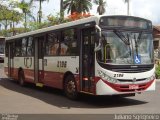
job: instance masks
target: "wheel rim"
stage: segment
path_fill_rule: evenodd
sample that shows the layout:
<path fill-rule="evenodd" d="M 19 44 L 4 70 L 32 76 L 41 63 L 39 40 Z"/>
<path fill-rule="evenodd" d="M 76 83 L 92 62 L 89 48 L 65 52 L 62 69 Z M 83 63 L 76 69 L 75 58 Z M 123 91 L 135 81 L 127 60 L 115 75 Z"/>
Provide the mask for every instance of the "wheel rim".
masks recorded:
<path fill-rule="evenodd" d="M 69 81 L 66 87 L 68 93 L 71 94 L 75 93 L 76 89 L 75 82 L 73 81 Z"/>

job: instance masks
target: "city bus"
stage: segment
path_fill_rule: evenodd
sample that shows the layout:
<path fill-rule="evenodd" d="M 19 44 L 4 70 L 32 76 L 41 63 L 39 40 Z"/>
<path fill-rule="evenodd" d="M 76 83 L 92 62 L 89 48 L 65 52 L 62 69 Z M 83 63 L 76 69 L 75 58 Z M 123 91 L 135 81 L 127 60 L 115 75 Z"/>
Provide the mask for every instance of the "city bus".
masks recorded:
<path fill-rule="evenodd" d="M 45 28 L 21 34 L 6 38 L 5 45 L 5 60 L 4 67 L 5 73 L 8 77 L 18 81 L 21 86 L 25 85 L 25 83 L 32 83 L 40 87 L 46 86 L 56 88 L 63 90 L 66 96 L 71 99 L 76 99 L 80 93 L 84 93 L 98 96 L 105 95 L 116 95 L 133 96 L 137 93 L 141 93 L 145 91 L 150 91 L 155 90 L 155 72 L 153 48 L 152 23 L 148 20 L 133 16 L 115 16 L 93 16 Z"/>
<path fill-rule="evenodd" d="M 0 37 L 0 63 L 3 63 L 4 61 L 4 50 L 5 42 L 5 38 L 1 36 Z"/>

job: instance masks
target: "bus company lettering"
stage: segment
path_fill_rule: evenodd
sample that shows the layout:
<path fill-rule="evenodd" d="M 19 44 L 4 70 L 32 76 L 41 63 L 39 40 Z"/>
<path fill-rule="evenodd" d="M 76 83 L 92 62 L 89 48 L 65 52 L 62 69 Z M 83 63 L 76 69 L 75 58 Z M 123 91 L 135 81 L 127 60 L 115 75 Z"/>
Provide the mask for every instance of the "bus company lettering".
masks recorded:
<path fill-rule="evenodd" d="M 58 61 L 57 63 L 57 67 L 61 67 L 66 68 L 67 66 L 67 61 Z"/>

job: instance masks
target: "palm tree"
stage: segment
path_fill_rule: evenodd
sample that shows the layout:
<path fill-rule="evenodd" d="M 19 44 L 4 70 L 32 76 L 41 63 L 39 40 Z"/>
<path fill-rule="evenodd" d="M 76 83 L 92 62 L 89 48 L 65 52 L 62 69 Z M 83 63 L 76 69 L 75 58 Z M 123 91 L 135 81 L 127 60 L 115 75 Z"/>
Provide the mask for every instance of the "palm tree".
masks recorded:
<path fill-rule="evenodd" d="M 12 26 L 11 27 L 13 31 L 13 35 L 15 35 L 15 23 L 17 23 L 18 24 L 21 20 L 22 22 L 23 16 L 24 15 L 20 13 L 16 10 L 12 10 L 10 13 L 11 15 L 11 19 L 12 23 L 11 24 Z"/>
<path fill-rule="evenodd" d="M 62 3 L 64 4 L 64 9 L 65 9 L 69 10 L 67 12 L 69 13 L 70 11 L 71 14 L 75 12 L 81 13 L 84 12 L 82 13 L 88 12 L 89 12 L 89 11 L 92 7 L 91 0 L 66 0 Z"/>
<path fill-rule="evenodd" d="M 127 3 L 127 15 L 131 14 L 130 13 L 130 0 L 124 0 L 125 3 Z"/>
<path fill-rule="evenodd" d="M 25 21 L 24 26 L 26 30 L 27 22 L 27 16 L 30 17 L 35 21 L 35 17 L 31 14 L 31 10 L 32 4 L 31 2 L 28 3 L 24 1 L 26 0 L 22 0 L 18 5 L 18 6 L 22 11 L 24 13 Z"/>
<path fill-rule="evenodd" d="M 69 13 L 70 11 L 71 14 L 75 12 L 76 12 L 76 5 L 75 0 L 65 0 L 63 3 L 63 8 L 64 10 L 67 9 L 67 13 Z"/>
<path fill-rule="evenodd" d="M 98 4 L 97 11 L 99 14 L 100 15 L 104 14 L 106 10 L 105 8 L 106 2 L 107 1 L 101 0 L 95 0 L 93 1 L 97 6 Z"/>
<path fill-rule="evenodd" d="M 30 0 L 30 3 L 33 3 L 33 1 L 39 1 L 39 5 L 38 18 L 39 23 L 41 23 L 42 13 L 42 2 L 47 1 L 48 2 L 50 0 Z"/>

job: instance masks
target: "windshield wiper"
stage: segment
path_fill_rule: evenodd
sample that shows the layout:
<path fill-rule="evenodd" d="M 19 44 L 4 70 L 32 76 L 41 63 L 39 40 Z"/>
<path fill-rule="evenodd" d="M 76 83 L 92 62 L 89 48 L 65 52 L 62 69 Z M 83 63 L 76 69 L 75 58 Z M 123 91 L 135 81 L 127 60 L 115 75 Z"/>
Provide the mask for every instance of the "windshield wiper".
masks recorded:
<path fill-rule="evenodd" d="M 134 34 L 134 40 L 135 40 L 136 55 L 138 56 L 138 37 L 136 41 L 136 35 Z M 138 36 L 139 37 L 139 36 Z"/>
<path fill-rule="evenodd" d="M 136 50 L 136 54 L 138 57 L 138 44 L 141 39 L 143 32 L 140 32 L 136 40 L 136 35 L 134 35 L 135 45 Z"/>
<path fill-rule="evenodd" d="M 129 55 L 131 56 L 132 53 L 131 52 L 130 39 L 130 37 L 128 33 L 127 32 L 127 36 L 125 36 L 122 32 L 115 30 L 114 29 L 114 33 L 127 45 L 128 45 L 129 49 Z M 128 53 L 127 52 L 127 54 L 128 54 Z"/>
<path fill-rule="evenodd" d="M 137 39 L 137 43 L 140 41 L 142 36 L 143 32 L 140 32 Z"/>
<path fill-rule="evenodd" d="M 119 31 L 115 30 L 114 29 L 114 33 L 127 45 L 130 45 L 129 39 L 125 37 L 125 35 Z"/>
<path fill-rule="evenodd" d="M 132 53 L 131 54 L 131 50 L 130 41 L 129 34 L 127 34 L 127 37 L 129 45 L 130 57 Z"/>

